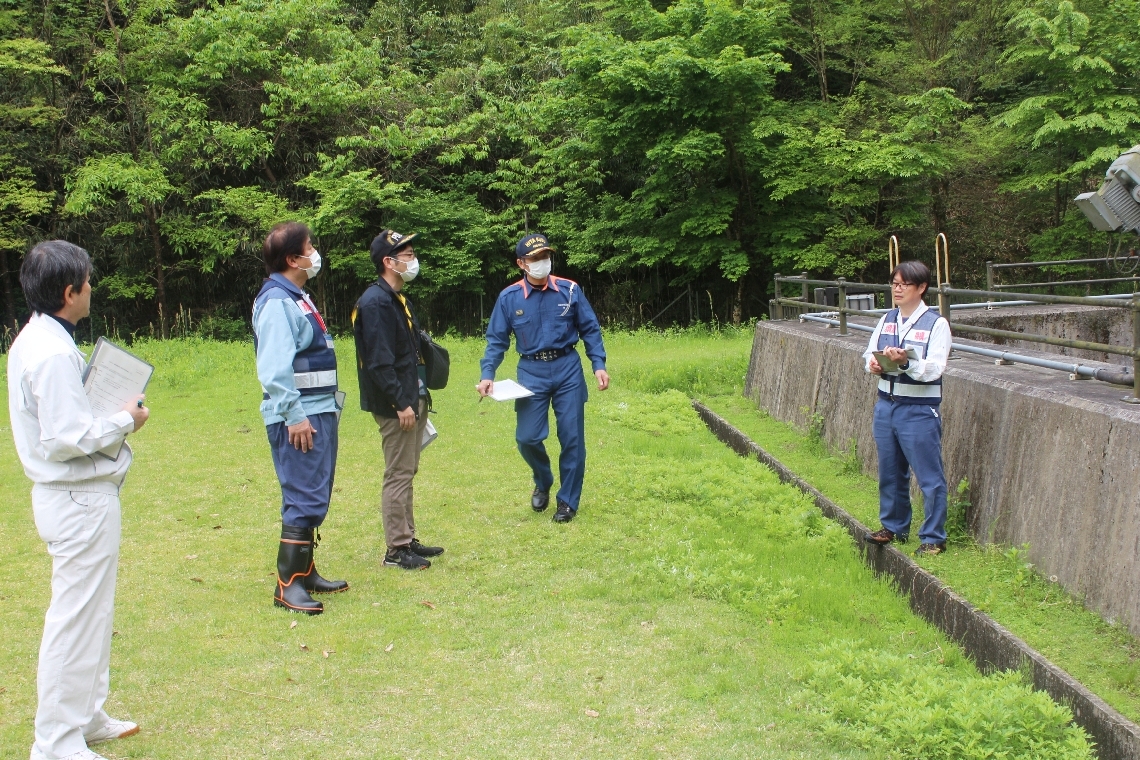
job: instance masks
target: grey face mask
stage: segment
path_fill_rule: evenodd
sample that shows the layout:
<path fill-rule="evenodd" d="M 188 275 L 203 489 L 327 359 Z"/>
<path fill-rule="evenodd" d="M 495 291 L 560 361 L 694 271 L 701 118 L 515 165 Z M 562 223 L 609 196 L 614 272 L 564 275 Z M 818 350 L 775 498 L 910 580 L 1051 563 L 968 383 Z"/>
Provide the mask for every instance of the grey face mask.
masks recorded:
<path fill-rule="evenodd" d="M 552 262 L 550 257 L 542 260 L 531 263 L 527 266 L 527 273 L 532 277 L 539 280 L 544 279 L 549 276 L 552 268 Z"/>

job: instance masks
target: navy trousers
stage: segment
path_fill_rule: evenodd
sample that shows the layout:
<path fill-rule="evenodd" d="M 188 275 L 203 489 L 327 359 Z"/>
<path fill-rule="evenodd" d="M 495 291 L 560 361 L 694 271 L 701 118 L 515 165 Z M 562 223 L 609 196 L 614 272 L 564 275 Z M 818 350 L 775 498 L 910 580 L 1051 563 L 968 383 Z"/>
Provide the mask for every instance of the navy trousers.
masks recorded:
<path fill-rule="evenodd" d="M 874 408 L 873 432 L 877 448 L 879 471 L 880 517 L 883 527 L 904 537 L 909 534 L 912 516 L 910 493 L 910 473 L 912 469 L 924 498 L 925 517 L 918 535 L 922 543 L 942 543 L 946 542 L 947 490 L 941 451 L 941 418 L 937 405 L 899 403 L 880 398 Z"/>
<path fill-rule="evenodd" d="M 566 502 L 572 510 L 577 511 L 583 486 L 586 457 L 584 429 L 584 405 L 589 397 L 579 354 L 573 352 L 549 362 L 520 358 L 518 370 L 519 383 L 533 392 L 533 396 L 516 400 L 515 405 L 517 419 L 516 440 L 521 455 L 532 470 L 536 487 L 545 491 L 551 490 L 554 479 L 544 441 L 549 435 L 548 409 L 553 406 L 561 450 L 559 461 L 560 486 L 556 499 Z"/>
<path fill-rule="evenodd" d="M 316 431 L 313 437 L 313 448 L 304 453 L 289 443 L 287 427 L 283 421 L 268 425 L 267 430 L 274 466 L 281 485 L 282 495 L 282 522 L 286 525 L 307 528 L 318 528 L 327 516 L 333 485 L 338 446 L 338 420 L 335 412 L 327 412 L 307 417 Z"/>

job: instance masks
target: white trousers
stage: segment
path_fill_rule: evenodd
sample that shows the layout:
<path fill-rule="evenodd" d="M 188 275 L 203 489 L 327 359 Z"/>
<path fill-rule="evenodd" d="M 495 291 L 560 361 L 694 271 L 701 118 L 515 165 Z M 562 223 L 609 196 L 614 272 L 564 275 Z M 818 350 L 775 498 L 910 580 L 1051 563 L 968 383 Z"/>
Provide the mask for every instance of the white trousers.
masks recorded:
<path fill-rule="evenodd" d="M 36 486 L 31 491 L 35 523 L 53 561 L 51 602 L 46 614 L 38 668 L 38 708 L 35 720 L 35 747 L 47 760 L 55 760 L 86 749 L 85 735 L 102 727 L 108 719 L 102 708 L 108 693 L 114 598 L 121 530 L 119 496 L 101 493 L 57 491 Z"/>

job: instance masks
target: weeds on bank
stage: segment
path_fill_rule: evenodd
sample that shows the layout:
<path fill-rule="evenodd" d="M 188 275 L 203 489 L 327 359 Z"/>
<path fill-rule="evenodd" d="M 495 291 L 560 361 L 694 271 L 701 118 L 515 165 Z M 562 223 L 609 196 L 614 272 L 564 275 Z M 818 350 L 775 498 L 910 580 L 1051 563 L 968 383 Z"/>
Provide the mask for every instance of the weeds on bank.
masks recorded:
<path fill-rule="evenodd" d="M 803 679 L 811 691 L 824 697 L 820 711 L 824 733 L 835 741 L 848 743 L 874 753 L 874 757 L 922 760 L 988 760 L 994 758 L 1033 758 L 1037 760 L 1091 760 L 1093 753 L 1083 730 L 1072 724 L 1072 712 L 1024 683 L 1020 672 L 1005 672 L 972 679 L 947 678 L 946 657 L 955 650 L 930 650 L 923 658 L 871 651 L 851 643 L 826 649 L 815 666 L 810 667 Z"/>
<path fill-rule="evenodd" d="M 1013 547 L 976 543 L 968 527 L 968 515 L 972 505 L 969 482 L 962 478 L 949 496 L 948 511 L 949 552 L 920 563 L 974 604 L 1060 666 L 1132 720 L 1140 720 L 1140 666 L 1140 642 L 1121 624 L 1104 620 L 1058 583 L 1057 577 L 1044 577 L 1029 563 L 1029 546 Z M 878 524 L 878 494 L 876 479 L 847 470 L 847 460 L 814 451 L 809 434 L 772 418 L 748 399 L 737 394 L 704 398 L 705 402 L 798 474 L 869 527 Z M 921 499 L 915 499 L 915 523 L 921 519 Z"/>

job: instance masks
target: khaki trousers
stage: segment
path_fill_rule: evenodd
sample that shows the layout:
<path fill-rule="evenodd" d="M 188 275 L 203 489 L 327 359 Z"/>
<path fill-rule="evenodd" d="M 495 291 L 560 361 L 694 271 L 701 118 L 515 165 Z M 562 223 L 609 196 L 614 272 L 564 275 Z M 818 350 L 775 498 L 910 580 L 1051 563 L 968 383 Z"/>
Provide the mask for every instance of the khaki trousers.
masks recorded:
<path fill-rule="evenodd" d="M 413 512 L 413 479 L 418 470 L 422 440 L 427 420 L 426 402 L 421 398 L 419 402 L 419 412 L 415 427 L 410 431 L 401 430 L 398 419 L 392 419 L 373 414 L 381 433 L 385 467 L 382 490 L 381 509 L 386 545 L 390 549 L 409 545 L 415 536 L 415 528 Z"/>

